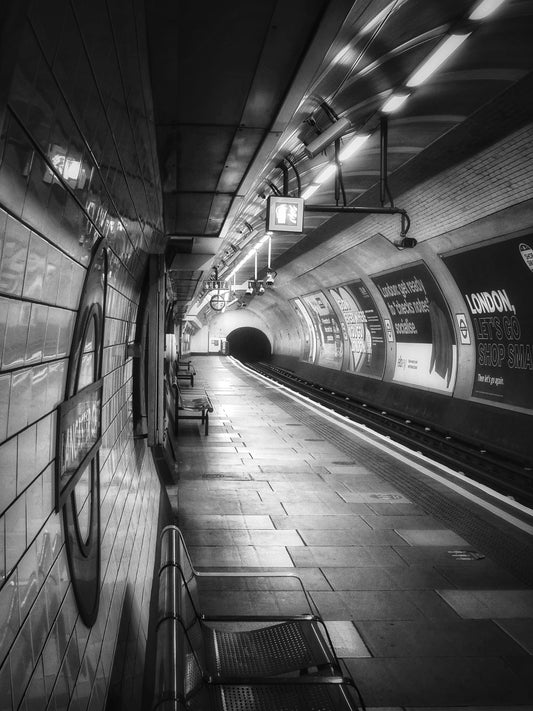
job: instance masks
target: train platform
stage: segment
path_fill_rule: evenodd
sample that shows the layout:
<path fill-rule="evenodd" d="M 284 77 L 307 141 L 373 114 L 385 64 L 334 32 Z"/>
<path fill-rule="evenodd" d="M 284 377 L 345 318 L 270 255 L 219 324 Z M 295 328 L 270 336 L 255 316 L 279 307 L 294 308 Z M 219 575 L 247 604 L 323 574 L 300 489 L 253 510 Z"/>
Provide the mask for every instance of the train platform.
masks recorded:
<path fill-rule="evenodd" d="M 170 436 L 175 456 L 174 481 L 166 490 L 197 569 L 232 571 L 290 571 L 301 577 L 326 623 L 339 657 L 361 691 L 368 709 L 385 711 L 532 711 L 533 701 L 533 511 L 492 492 L 362 426 L 355 425 L 254 374 L 229 357 L 192 356 L 197 375 L 195 385 L 205 387 L 213 404 L 207 437 L 200 421 L 179 421 L 179 437 Z M 201 590 L 205 612 L 301 613 L 301 596 L 273 579 L 271 586 L 237 586 L 222 580 Z"/>

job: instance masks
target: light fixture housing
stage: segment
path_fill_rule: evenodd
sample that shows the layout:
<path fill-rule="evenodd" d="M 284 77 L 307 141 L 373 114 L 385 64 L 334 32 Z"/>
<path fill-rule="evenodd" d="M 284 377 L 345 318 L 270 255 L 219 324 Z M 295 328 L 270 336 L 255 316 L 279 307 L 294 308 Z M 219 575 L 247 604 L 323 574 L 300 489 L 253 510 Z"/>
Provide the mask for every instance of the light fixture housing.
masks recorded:
<path fill-rule="evenodd" d="M 340 118 L 332 124 L 305 146 L 304 150 L 308 157 L 314 157 L 319 153 L 325 150 L 328 146 L 347 132 L 351 126 L 351 124 L 349 120 L 345 118 Z"/>

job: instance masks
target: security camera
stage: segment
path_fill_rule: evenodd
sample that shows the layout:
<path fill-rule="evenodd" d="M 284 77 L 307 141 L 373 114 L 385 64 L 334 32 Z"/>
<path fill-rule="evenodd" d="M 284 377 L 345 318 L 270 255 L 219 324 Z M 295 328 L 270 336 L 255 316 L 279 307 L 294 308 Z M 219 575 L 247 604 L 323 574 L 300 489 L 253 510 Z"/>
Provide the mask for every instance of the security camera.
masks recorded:
<path fill-rule="evenodd" d="M 308 157 L 314 157 L 334 141 L 338 139 L 346 133 L 352 125 L 349 120 L 345 118 L 341 118 L 333 123 L 309 143 L 305 147 L 305 151 Z"/>
<path fill-rule="evenodd" d="M 257 284 L 257 294 L 260 295 L 264 294 L 265 290 L 265 289 L 264 285 L 262 281 L 258 281 Z"/>
<path fill-rule="evenodd" d="M 399 250 L 414 248 L 417 244 L 417 240 L 414 238 L 404 236 L 400 241 L 395 242 L 395 244 Z"/>

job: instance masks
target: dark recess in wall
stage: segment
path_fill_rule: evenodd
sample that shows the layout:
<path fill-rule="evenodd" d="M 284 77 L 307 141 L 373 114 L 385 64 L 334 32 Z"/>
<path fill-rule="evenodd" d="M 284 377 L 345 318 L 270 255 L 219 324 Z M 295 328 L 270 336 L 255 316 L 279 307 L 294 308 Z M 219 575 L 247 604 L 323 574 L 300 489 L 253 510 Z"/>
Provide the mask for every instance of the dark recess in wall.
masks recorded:
<path fill-rule="evenodd" d="M 244 362 L 256 362 L 262 360 L 269 360 L 271 353 L 271 348 L 270 343 L 266 335 L 261 331 L 257 329 L 249 327 L 243 327 L 235 330 L 227 336 L 228 350 L 228 354 Z"/>

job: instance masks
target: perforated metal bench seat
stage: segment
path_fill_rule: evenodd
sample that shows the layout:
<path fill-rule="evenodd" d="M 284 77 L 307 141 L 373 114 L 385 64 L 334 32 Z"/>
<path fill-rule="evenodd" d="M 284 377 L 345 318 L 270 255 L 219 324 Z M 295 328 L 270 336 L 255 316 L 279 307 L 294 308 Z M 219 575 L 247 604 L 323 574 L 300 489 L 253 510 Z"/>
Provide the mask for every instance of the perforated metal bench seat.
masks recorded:
<path fill-rule="evenodd" d="M 158 679 L 165 680 L 153 709 L 186 709 L 190 711 L 310 711 L 357 711 L 359 694 L 352 680 L 341 675 L 341 669 L 323 621 L 313 612 L 288 617 L 272 616 L 210 616 L 200 613 L 197 586 L 197 577 L 290 577 L 299 582 L 311 606 L 311 602 L 299 577 L 284 573 L 231 574 L 198 572 L 194 569 L 181 533 L 176 526 L 167 526 L 161 533 L 161 565 L 159 573 L 159 612 L 156 672 Z M 244 622 L 261 625 L 252 629 L 228 629 L 227 624 Z"/>
<path fill-rule="evenodd" d="M 301 679 L 296 683 L 276 683 L 232 684 L 203 684 L 204 688 L 197 689 L 187 700 L 186 708 L 191 711 L 357 711 L 358 707 L 350 697 L 351 691 L 345 680 L 333 678 L 326 682 L 323 678 L 316 681 L 311 678 L 303 683 Z"/>
<path fill-rule="evenodd" d="M 314 670 L 327 674 L 340 673 L 337 661 L 332 651 L 328 648 L 319 628 L 320 623 L 315 620 L 297 619 L 247 631 L 227 631 L 213 628 L 201 622 L 207 669 L 215 677 L 253 676 L 274 676 L 293 671 L 309 672 Z"/>

